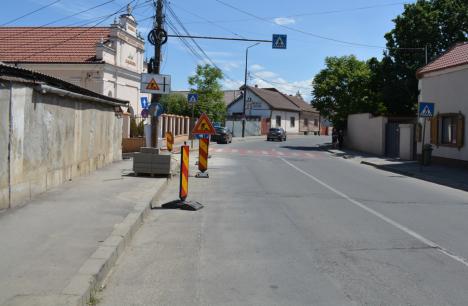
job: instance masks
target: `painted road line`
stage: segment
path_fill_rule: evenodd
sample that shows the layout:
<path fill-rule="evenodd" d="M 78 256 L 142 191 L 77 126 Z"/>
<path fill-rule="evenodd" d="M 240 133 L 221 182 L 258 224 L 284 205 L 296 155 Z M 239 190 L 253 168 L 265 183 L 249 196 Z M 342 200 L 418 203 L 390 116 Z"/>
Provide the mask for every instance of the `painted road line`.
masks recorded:
<path fill-rule="evenodd" d="M 219 153 L 223 152 L 223 149 L 221 148 L 217 148 L 219 149 L 215 149 L 214 152 Z"/>
<path fill-rule="evenodd" d="M 248 154 L 252 154 L 254 152 L 251 150 L 247 150 L 247 152 Z"/>
<path fill-rule="evenodd" d="M 316 155 L 311 153 L 304 153 L 308 156 L 314 158 L 316 157 Z"/>
<path fill-rule="evenodd" d="M 373 209 L 358 201 L 353 199 L 344 193 L 327 184 L 316 177 L 299 168 L 293 164 L 283 158 L 279 158 L 293 168 L 331 191 L 355 205 L 365 210 L 371 214 L 375 216 L 389 224 L 397 228 L 428 246 L 437 250 L 441 253 L 462 264 L 468 267 L 468 260 L 460 256 L 454 254 L 454 253 L 431 240 L 426 238 L 412 230 L 382 214 Z"/>
<path fill-rule="evenodd" d="M 231 153 L 236 153 L 239 151 L 236 149 L 231 149 Z"/>
<path fill-rule="evenodd" d="M 284 156 L 284 153 L 279 151 L 277 151 L 276 154 L 282 156 Z"/>
<path fill-rule="evenodd" d="M 266 151 L 264 151 L 262 149 L 261 153 L 265 155 L 268 155 L 270 153 Z"/>

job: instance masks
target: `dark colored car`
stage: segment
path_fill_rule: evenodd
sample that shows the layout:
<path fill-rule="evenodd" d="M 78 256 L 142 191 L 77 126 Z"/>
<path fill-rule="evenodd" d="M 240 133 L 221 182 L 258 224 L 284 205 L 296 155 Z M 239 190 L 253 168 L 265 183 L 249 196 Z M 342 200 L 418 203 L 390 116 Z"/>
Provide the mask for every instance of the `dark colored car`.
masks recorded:
<path fill-rule="evenodd" d="M 286 132 L 283 128 L 270 128 L 268 133 L 267 136 L 267 141 L 273 140 L 286 141 L 287 137 Z"/>
<path fill-rule="evenodd" d="M 224 127 L 215 127 L 216 133 L 217 134 L 211 135 L 211 140 L 212 142 L 223 143 L 231 143 L 232 141 L 232 132 Z"/>

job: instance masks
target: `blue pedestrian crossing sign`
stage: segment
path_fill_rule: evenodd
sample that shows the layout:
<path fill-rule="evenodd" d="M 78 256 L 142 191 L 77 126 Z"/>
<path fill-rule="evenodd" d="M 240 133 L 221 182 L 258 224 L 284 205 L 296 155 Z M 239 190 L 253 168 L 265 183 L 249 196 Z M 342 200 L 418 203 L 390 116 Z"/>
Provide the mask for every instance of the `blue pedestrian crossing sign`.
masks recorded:
<path fill-rule="evenodd" d="M 419 117 L 424 118 L 430 118 L 434 116 L 435 109 L 434 104 L 435 103 L 420 102 L 419 105 Z"/>
<path fill-rule="evenodd" d="M 198 94 L 193 93 L 189 93 L 187 97 L 188 101 L 188 103 L 197 103 L 198 101 Z"/>
<path fill-rule="evenodd" d="M 273 34 L 272 43 L 272 48 L 275 49 L 286 49 L 287 47 L 287 35 L 283 34 Z"/>
<path fill-rule="evenodd" d="M 142 109 L 147 109 L 149 108 L 149 104 L 148 99 L 147 97 L 141 97 L 140 100 Z"/>

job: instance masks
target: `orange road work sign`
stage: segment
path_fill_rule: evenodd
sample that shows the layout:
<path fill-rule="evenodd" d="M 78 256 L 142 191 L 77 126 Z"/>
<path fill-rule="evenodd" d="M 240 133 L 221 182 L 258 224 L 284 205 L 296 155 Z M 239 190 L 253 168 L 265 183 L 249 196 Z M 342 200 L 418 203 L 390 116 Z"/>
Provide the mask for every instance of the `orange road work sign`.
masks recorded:
<path fill-rule="evenodd" d="M 216 131 L 207 115 L 203 112 L 194 127 L 192 131 L 192 134 L 216 134 Z"/>
<path fill-rule="evenodd" d="M 174 140 L 172 132 L 167 132 L 165 133 L 166 141 L 166 146 L 168 151 L 172 152 L 173 148 Z"/>
<path fill-rule="evenodd" d="M 207 138 L 201 138 L 203 139 L 199 139 L 199 154 L 198 167 L 199 171 L 204 172 L 208 169 L 208 159 L 209 143 L 209 139 Z"/>
<path fill-rule="evenodd" d="M 160 90 L 160 89 L 157 83 L 153 77 L 150 82 L 148 84 L 146 88 L 148 90 Z"/>
<path fill-rule="evenodd" d="M 181 146 L 181 153 L 180 180 L 179 197 L 181 201 L 183 201 L 187 198 L 188 192 L 189 167 L 189 146 L 185 145 Z"/>

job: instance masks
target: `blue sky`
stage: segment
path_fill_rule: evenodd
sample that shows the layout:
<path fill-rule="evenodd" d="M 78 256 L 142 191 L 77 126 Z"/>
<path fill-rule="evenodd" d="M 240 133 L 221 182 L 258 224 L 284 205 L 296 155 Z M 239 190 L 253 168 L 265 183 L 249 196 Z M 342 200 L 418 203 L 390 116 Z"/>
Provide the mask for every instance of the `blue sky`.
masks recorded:
<path fill-rule="evenodd" d="M 392 20 L 403 11 L 403 3 L 413 1 L 379 0 L 330 0 L 326 1 L 312 0 L 291 0 L 287 1 L 269 0 L 166 0 L 190 34 L 205 36 L 240 37 L 270 40 L 273 33 L 288 34 L 288 50 L 273 50 L 270 43 L 263 43 L 250 49 L 249 54 L 250 85 L 257 84 L 261 87 L 276 87 L 289 94 L 300 91 L 306 99 L 310 100 L 311 80 L 324 66 L 324 60 L 326 56 L 356 55 L 359 59 L 366 59 L 373 56 L 380 58 L 385 44 L 384 34 L 393 28 Z M 114 17 L 96 19 L 115 13 L 130 0 L 25 0 L 4 2 L 0 14 L 1 24 L 48 4 L 60 1 L 53 5 L 32 15 L 7 25 L 10 26 L 39 26 L 109 1 L 110 2 L 93 10 L 58 22 L 51 25 L 82 25 L 91 26 L 101 21 L 100 26 L 106 26 L 113 22 Z M 209 57 L 227 75 L 222 85 L 227 89 L 237 88 L 244 82 L 245 48 L 253 43 L 245 42 L 197 40 L 199 45 Z M 194 73 L 196 65 L 208 60 L 195 57 L 178 38 L 170 38 L 168 43 L 164 46 L 162 73 L 172 75 L 172 90 L 188 89 L 187 77 Z M 137 5 L 134 14 L 139 24 L 139 28 L 145 37 L 152 24 L 153 7 L 149 0 L 133 0 Z M 358 46 L 320 38 L 318 36 L 376 47 Z M 167 11 L 169 18 L 182 33 L 181 27 Z M 152 52 L 151 46 L 147 44 L 148 58 Z"/>

